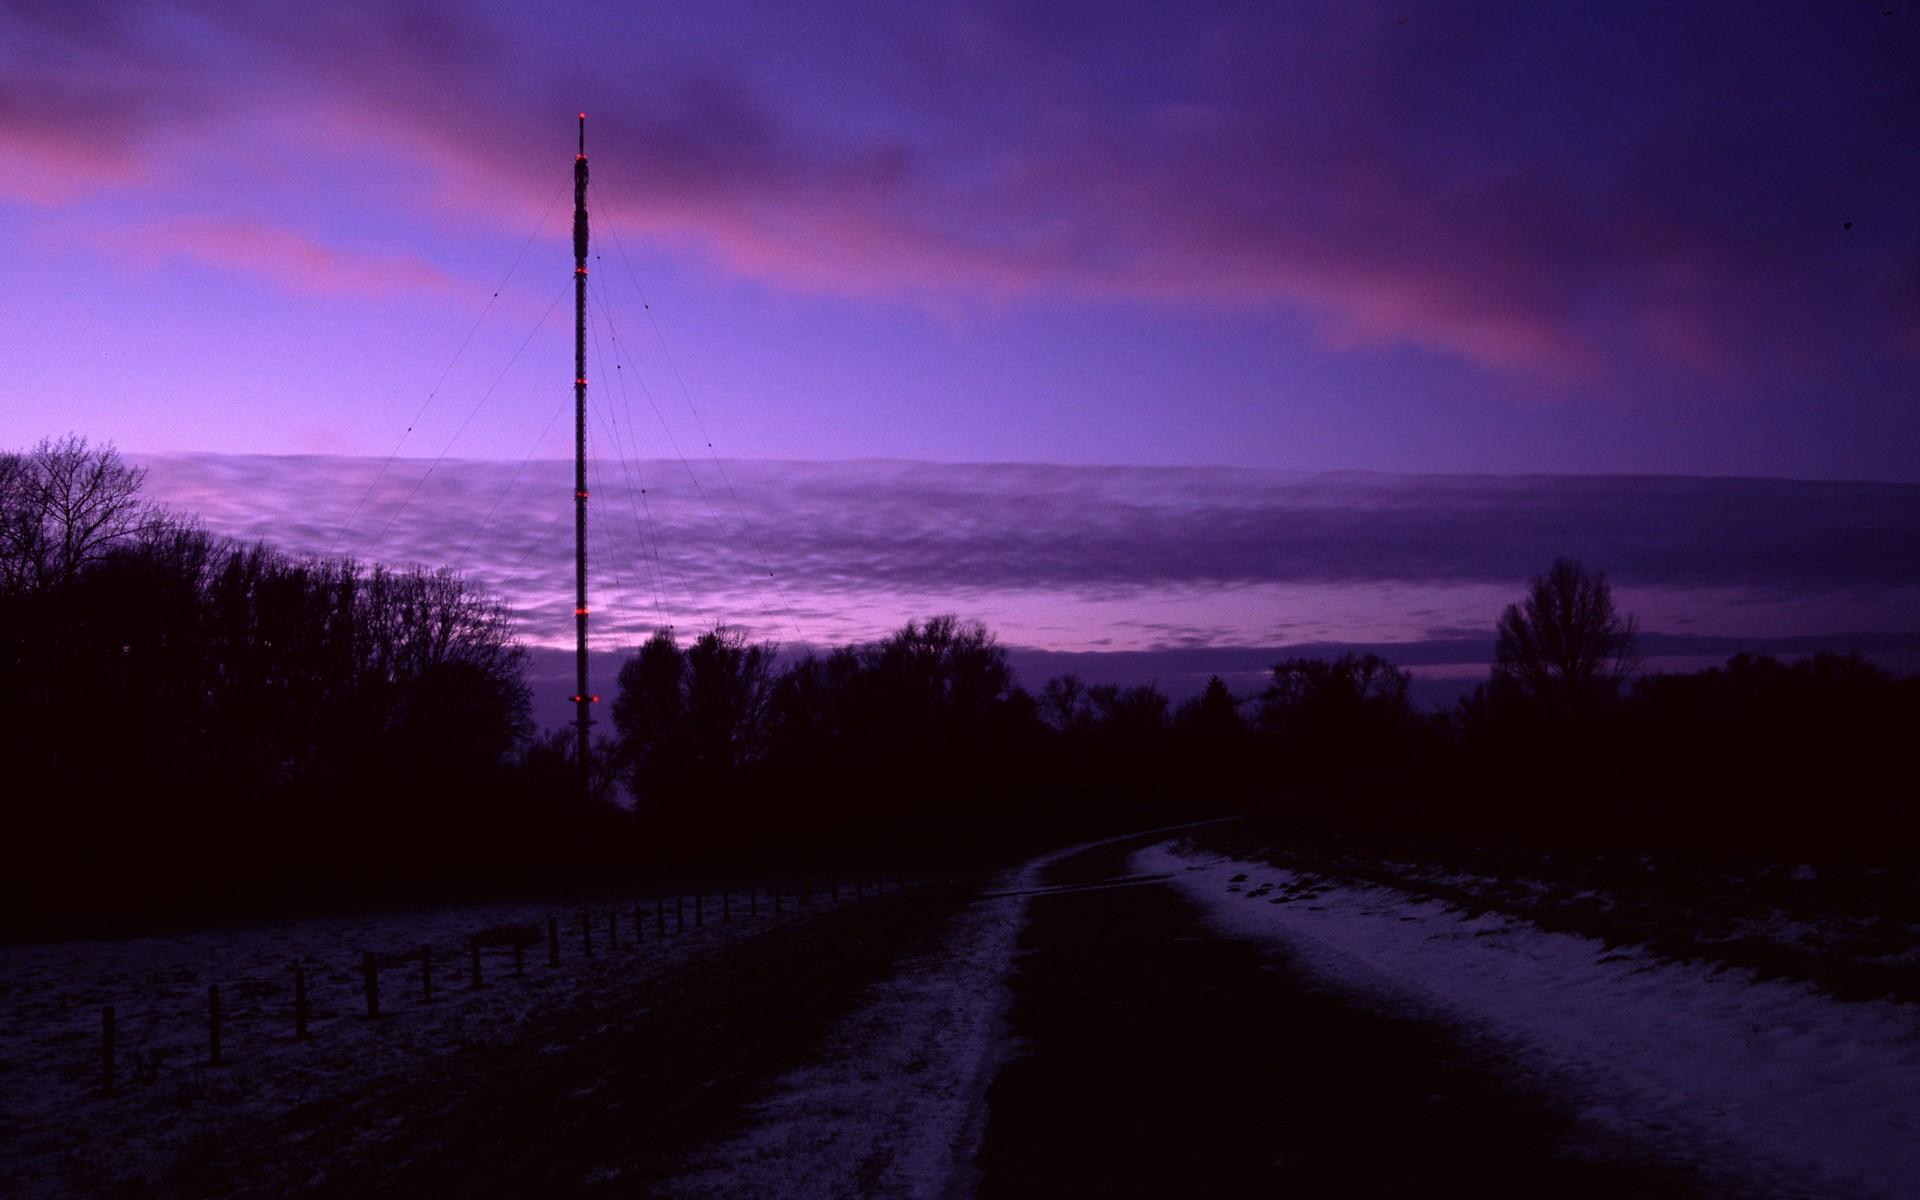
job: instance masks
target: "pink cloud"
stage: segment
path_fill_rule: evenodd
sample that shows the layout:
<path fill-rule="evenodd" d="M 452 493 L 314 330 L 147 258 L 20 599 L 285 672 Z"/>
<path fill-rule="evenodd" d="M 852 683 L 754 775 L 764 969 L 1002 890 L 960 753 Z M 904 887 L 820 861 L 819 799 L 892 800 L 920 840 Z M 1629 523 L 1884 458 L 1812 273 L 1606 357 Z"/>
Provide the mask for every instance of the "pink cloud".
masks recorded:
<path fill-rule="evenodd" d="M 147 151 L 156 136 L 195 124 L 220 107 L 208 92 L 205 72 L 155 46 L 137 26 L 146 12 L 138 5 L 21 0 L 0 13 L 0 151 L 7 168 L 0 171 L 0 198 L 53 207 L 107 188 L 124 188 L 149 182 L 155 173 Z"/>
<path fill-rule="evenodd" d="M 1002 164 L 998 184 L 965 190 L 946 189 L 916 171 L 913 156 L 896 148 L 840 153 L 796 144 L 778 128 L 735 112 L 719 123 L 741 129 L 738 160 L 718 165 L 715 145 L 693 132 L 618 107 L 590 120 L 594 161 L 616 164 L 598 174 L 641 183 L 611 200 L 602 182 L 594 198 L 628 236 L 663 238 L 702 250 L 735 272 L 800 289 L 873 296 L 968 292 L 1001 298 L 1054 290 L 1082 297 L 1244 306 L 1284 303 L 1321 314 L 1329 342 L 1341 347 L 1415 342 L 1504 369 L 1591 376 L 1599 357 L 1567 329 L 1558 281 L 1525 254 L 1490 237 L 1466 238 L 1442 221 L 1408 232 L 1421 204 L 1401 182 L 1389 192 L 1363 172 L 1341 194 L 1339 219 L 1298 209 L 1311 180 L 1274 181 L 1253 219 L 1215 198 L 1231 191 L 1244 146 L 1221 144 L 1195 162 L 1109 148 L 1077 151 L 1068 169 L 1052 162 L 1054 147 L 1038 146 Z M 510 226 L 537 213 L 548 198 L 556 138 L 550 127 L 428 123 L 408 139 L 444 173 L 437 203 L 466 217 Z M 476 197 L 514 198 L 509 216 L 476 213 Z M 355 107 L 356 138 L 382 136 L 367 107 Z M 687 115 L 697 131 L 714 128 L 697 105 Z M 1381 231 L 1396 231 L 1404 251 L 1383 249 Z"/>
<path fill-rule="evenodd" d="M 1674 304 L 1651 306 L 1646 313 L 1647 334 L 1654 353 L 1665 360 L 1685 365 L 1699 373 L 1717 379 L 1727 379 L 1735 373 L 1735 361 L 1723 339 L 1713 330 L 1706 313 L 1698 307 Z"/>
<path fill-rule="evenodd" d="M 1534 162 L 1525 119 L 1479 103 L 1496 92 L 1484 60 L 1512 22 L 1458 16 L 1455 34 L 1408 37 L 1363 6 L 1339 19 L 1254 12 L 1193 24 L 1156 59 L 1168 72 L 1138 104 L 1102 95 L 1097 58 L 1111 23 L 970 8 L 901 36 L 902 63 L 823 63 L 866 86 L 890 78 L 911 119 L 874 128 L 804 118 L 749 89 L 745 68 L 661 41 L 596 74 L 511 28 L 512 10 L 442 13 L 427 5 L 337 4 L 313 13 L 187 5 L 219 37 L 169 58 L 134 50 L 123 23 L 72 22 L 49 34 L 87 69 L 44 72 L 65 100 L 39 100 L 39 88 L 0 91 L 0 144 L 22 165 L 0 189 L 44 204 L 143 178 L 157 137 L 205 119 L 207 79 L 219 78 L 221 110 L 234 119 L 266 97 L 302 146 L 340 159 L 385 152 L 427 169 L 417 218 L 522 232 L 542 212 L 567 168 L 567 111 L 590 95 L 597 203 L 626 234 L 705 254 L 731 271 L 793 289 L 947 304 L 1042 294 L 1235 308 L 1285 306 L 1311 315 L 1335 348 L 1417 344 L 1502 372 L 1593 383 L 1635 358 L 1722 380 L 1755 375 L 1783 357 L 1815 366 L 1847 337 L 1844 305 L 1825 325 L 1806 314 L 1805 288 L 1848 295 L 1844 270 L 1808 267 L 1806 247 L 1781 242 L 1779 226 L 1802 216 L 1765 174 L 1790 155 L 1731 142 L 1754 117 L 1726 118 L 1712 92 L 1616 146 L 1598 129 L 1592 153 Z M 256 226 L 171 224 L 142 231 L 135 243 L 320 292 L 374 292 L 444 283 L 424 261 L 361 257 Z M 1304 20 L 1316 54 L 1295 63 Z M 128 83 L 100 64 L 132 63 Z M 1005 96 L 1027 120 L 1002 119 Z"/>
<path fill-rule="evenodd" d="M 0 154 L 7 166 L 0 174 L 0 198 L 53 207 L 102 188 L 133 185 L 151 177 L 139 142 L 144 131 L 143 98 L 127 94 L 130 89 L 81 85 L 41 75 L 0 77 Z M 116 123 L 108 115 L 117 111 L 121 115 Z"/>
<path fill-rule="evenodd" d="M 1419 190 L 1371 153 L 1352 153 L 1334 177 L 1247 168 L 1274 158 L 1273 128 L 1220 105 L 1173 105 L 1142 116 L 1143 128 L 1064 126 L 1047 131 L 1011 131 L 999 160 L 966 185 L 939 178 L 939 163 L 901 140 L 863 141 L 806 136 L 725 77 L 685 69 L 644 95 L 600 81 L 590 149 L 603 167 L 595 199 L 631 237 L 664 239 L 705 253 L 734 272 L 798 289 L 867 296 L 915 296 L 943 303 L 957 293 L 1002 299 L 1037 292 L 1234 306 L 1286 304 L 1320 315 L 1329 343 L 1342 347 L 1414 342 L 1506 370 L 1591 374 L 1596 356 L 1571 332 L 1526 256 L 1422 214 Z M 471 30 L 460 40 L 403 36 L 405 20 L 371 9 L 299 34 L 269 18 L 248 18 L 247 33 L 293 59 L 279 103 L 305 107 L 309 131 L 342 153 L 378 146 L 432 169 L 428 215 L 518 230 L 545 207 L 565 159 L 565 129 L 527 96 L 557 89 L 552 79 L 499 89 L 496 46 Z M 321 290 L 377 290 L 398 264 L 352 266 L 315 247 L 282 246 L 267 256 L 258 231 L 171 230 L 166 247 L 239 268 L 264 265 L 283 282 Z M 1315 190 L 1340 193 L 1331 208 L 1301 202 Z"/>
<path fill-rule="evenodd" d="M 445 273 L 418 255 L 380 255 L 360 253 L 325 245 L 293 230 L 245 220 L 178 220 L 152 223 L 96 236 L 96 244 L 150 263 L 182 259 L 228 271 L 262 276 L 293 292 L 326 296 L 348 294 L 383 296 L 401 292 L 449 290 L 454 285 Z"/>

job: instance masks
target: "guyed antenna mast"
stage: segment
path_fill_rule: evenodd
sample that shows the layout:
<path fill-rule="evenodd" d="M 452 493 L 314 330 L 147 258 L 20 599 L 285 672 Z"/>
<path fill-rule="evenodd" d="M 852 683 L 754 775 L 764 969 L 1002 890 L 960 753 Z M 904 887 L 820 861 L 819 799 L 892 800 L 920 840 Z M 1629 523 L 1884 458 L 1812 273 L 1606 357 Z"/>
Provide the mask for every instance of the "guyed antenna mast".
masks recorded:
<path fill-rule="evenodd" d="M 585 112 L 579 113 L 579 140 L 574 169 L 574 206 L 573 235 L 576 312 L 574 385 L 575 405 L 575 474 L 576 658 L 577 688 L 572 698 L 576 706 L 577 759 L 583 796 L 591 798 L 591 774 L 589 762 L 590 707 L 599 697 L 589 694 L 587 634 L 589 615 L 587 592 L 587 504 L 589 495 L 586 483 L 586 333 L 587 262 L 589 229 L 586 202 L 588 163 L 584 148 Z"/>

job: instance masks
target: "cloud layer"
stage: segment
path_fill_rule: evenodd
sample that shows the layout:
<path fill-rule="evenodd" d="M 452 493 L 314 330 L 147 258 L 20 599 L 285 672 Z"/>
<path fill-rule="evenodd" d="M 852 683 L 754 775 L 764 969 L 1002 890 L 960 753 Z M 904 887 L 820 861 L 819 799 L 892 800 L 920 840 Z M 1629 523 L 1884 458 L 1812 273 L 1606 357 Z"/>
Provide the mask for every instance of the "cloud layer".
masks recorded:
<path fill-rule="evenodd" d="M 1793 614 L 1766 632 L 1805 634 L 1909 627 L 1900 607 L 1920 591 L 1920 486 L 1666 477 L 1299 476 L 1243 470 L 864 462 L 595 462 L 590 551 L 598 593 L 616 596 L 636 629 L 670 618 L 754 623 L 789 640 L 835 641 L 860 620 L 884 629 L 930 601 L 943 607 L 991 607 L 1039 633 L 1045 609 L 1082 605 L 1076 624 L 1121 615 L 1131 644 L 1270 643 L 1277 629 L 1314 636 L 1282 612 L 1248 613 L 1260 604 L 1343 605 L 1341 612 L 1290 614 L 1301 620 L 1351 616 L 1349 640 L 1382 640 L 1462 626 L 1485 629 L 1501 600 L 1561 553 L 1606 571 L 1624 593 L 1662 596 L 1662 616 L 1698 623 L 1737 607 Z M 535 639 L 565 641 L 571 562 L 570 464 L 404 460 L 193 455 L 151 458 L 151 490 L 225 534 L 269 540 L 295 551 L 458 566 L 500 590 L 535 621 Z M 1063 632 L 1056 646 L 1087 646 L 1113 631 L 1082 627 Z"/>
<path fill-rule="evenodd" d="M 1255 471 L 993 464 L 646 461 L 598 463 L 591 474 L 595 688 L 609 689 L 620 657 L 662 624 L 687 634 L 724 622 L 797 650 L 877 637 L 911 618 L 947 611 L 987 621 L 1010 647 L 1021 678 L 1032 685 L 1066 670 L 1103 682 L 1151 682 L 1184 696 L 1218 673 L 1240 692 L 1256 691 L 1271 664 L 1283 657 L 1377 651 L 1417 672 L 1423 702 L 1447 703 L 1485 670 L 1494 615 L 1556 554 L 1571 553 L 1611 575 L 1623 604 L 1641 616 L 1650 666 L 1690 670 L 1746 649 L 1785 655 L 1857 649 L 1904 670 L 1920 665 L 1920 486 L 1656 477 L 1299 476 Z M 189 455 L 148 458 L 148 491 L 222 533 L 307 553 L 456 566 L 507 598 L 535 655 L 533 677 L 542 721 L 563 723 L 572 686 L 571 464 L 417 460 Z"/>
<path fill-rule="evenodd" d="M 0 89 L 1 190 L 32 205 L 140 190 L 151 198 L 199 199 L 211 157 L 258 154 L 270 168 L 252 179 L 255 224 L 317 171 L 343 196 L 391 206 L 383 174 L 424 175 L 394 217 L 522 230 L 550 199 L 556 114 L 593 95 L 595 155 L 616 166 L 602 212 L 634 235 L 663 240 L 780 287 L 855 295 L 997 298 L 1033 294 L 1297 309 L 1336 347 L 1416 345 L 1529 379 L 1618 383 L 1640 367 L 1762 382 L 1774 371 L 1818 371 L 1842 351 L 1911 366 L 1920 352 L 1920 231 L 1907 202 L 1920 186 L 1903 116 L 1919 107 L 1911 14 L 1819 7 L 1757 15 L 1745 6 L 1456 4 L 1406 17 L 1405 5 L 1212 3 L 1182 8 L 965 3 L 930 12 L 854 3 L 790 14 L 712 5 L 699 21 L 592 13 L 556 30 L 521 6 L 352 3 L 309 8 L 151 1 L 11 5 L 1 19 L 7 82 Z M 296 288 L 309 285 L 306 244 L 351 254 L 353 238 L 308 226 L 255 236 L 257 269 Z M 231 238 L 174 236 L 170 250 L 231 264 Z"/>

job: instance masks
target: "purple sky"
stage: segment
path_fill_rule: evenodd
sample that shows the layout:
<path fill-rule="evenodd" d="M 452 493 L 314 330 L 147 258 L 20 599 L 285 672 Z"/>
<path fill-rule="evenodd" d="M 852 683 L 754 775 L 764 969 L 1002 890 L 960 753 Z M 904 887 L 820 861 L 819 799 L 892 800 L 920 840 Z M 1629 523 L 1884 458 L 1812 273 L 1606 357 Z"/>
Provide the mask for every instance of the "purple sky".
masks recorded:
<path fill-rule="evenodd" d="M 575 110 L 589 112 L 595 242 L 594 431 L 607 477 L 627 478 L 642 460 L 767 460 L 1231 467 L 1286 473 L 1682 475 L 1920 483 L 1920 7 L 1910 0 L 1798 5 L 1401 3 L 792 5 L 10 2 L 0 27 L 0 447 L 74 430 L 138 454 L 339 455 L 376 464 L 398 446 L 407 487 L 436 456 L 513 465 L 563 455 L 570 352 L 566 210 Z M 1054 650 L 1171 644 L 1427 637 L 1416 609 L 1463 622 L 1590 531 L 1515 541 L 1469 604 L 1451 564 L 1432 560 L 1365 604 L 1285 591 L 1218 590 L 1182 540 L 1094 543 L 1118 559 L 1079 579 L 1006 549 L 989 521 L 960 558 L 1009 573 L 986 608 Z M 1860 579 L 1858 564 L 1758 616 L 1716 601 L 1656 610 L 1752 636 L 1910 629 L 1893 615 L 1912 580 Z M 190 491 L 240 527 L 312 550 L 278 498 L 314 487 L 312 470 L 243 458 L 260 502 L 250 512 Z M 1047 478 L 967 476 L 964 501 L 1017 527 Z M 1896 560 L 1914 495 L 1892 487 L 1845 519 Z M 847 571 L 913 576 L 898 601 L 943 600 L 956 582 L 905 551 Z M 797 604 L 836 614 L 797 631 L 801 640 L 863 625 L 838 593 L 796 578 Z M 1149 552 L 1170 554 L 1141 592 L 1089 581 Z M 1784 509 L 1728 507 L 1736 544 L 1759 545 Z M 368 481 L 343 465 L 340 491 L 300 511 L 344 519 Z M 1637 588 L 1633 540 L 1613 536 L 1601 564 Z M 1696 512 L 1693 556 L 1712 563 L 1726 533 Z M 459 558 L 468 540 L 414 544 L 431 562 Z M 759 537 L 786 538 L 769 512 Z"/>
<path fill-rule="evenodd" d="M 1386 4 L 498 5 L 12 2 L 0 17 L 0 258 L 5 264 L 1 445 L 72 427 L 136 450 L 388 453 L 568 176 L 575 109 L 589 110 L 602 287 L 618 312 L 638 313 L 627 265 L 639 276 L 723 452 L 748 457 L 1232 464 L 1297 470 L 1592 471 L 1920 480 L 1920 156 L 1911 152 L 1920 92 L 1920 10 L 1909 0 L 1819 4 Z M 563 200 L 407 447 L 435 455 L 567 279 Z M 545 381 L 567 379 L 565 305 L 454 447 L 467 455 L 520 459 L 546 418 Z"/>

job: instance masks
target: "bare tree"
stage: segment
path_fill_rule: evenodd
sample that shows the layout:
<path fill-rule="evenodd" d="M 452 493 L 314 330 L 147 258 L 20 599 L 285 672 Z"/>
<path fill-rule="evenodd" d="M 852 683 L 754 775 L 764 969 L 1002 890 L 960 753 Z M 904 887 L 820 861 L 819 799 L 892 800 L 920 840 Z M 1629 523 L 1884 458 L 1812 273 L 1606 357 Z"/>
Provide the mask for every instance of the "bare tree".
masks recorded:
<path fill-rule="evenodd" d="M 1083 733 L 1093 724 L 1093 714 L 1087 686 L 1078 674 L 1066 673 L 1050 679 L 1045 683 L 1038 699 L 1039 710 L 1045 720 L 1055 729 L 1064 733 Z"/>
<path fill-rule="evenodd" d="M 37 565 L 45 561 L 45 531 L 35 499 L 34 473 L 25 455 L 10 452 L 0 455 L 0 593 L 22 591 L 37 577 Z"/>
<path fill-rule="evenodd" d="M 648 639 L 637 653 L 622 665 L 617 676 L 617 692 L 611 712 L 620 757 L 630 790 L 637 797 L 648 797 L 658 790 L 670 790 L 685 774 L 689 757 L 689 724 L 684 694 L 687 660 L 670 629 L 661 629 Z"/>
<path fill-rule="evenodd" d="M 699 637 L 686 653 L 685 702 L 699 761 L 709 771 L 730 772 L 758 758 L 765 750 L 768 707 L 775 680 L 774 669 L 778 651 L 773 643 L 750 643 L 741 630 L 721 625 Z"/>
<path fill-rule="evenodd" d="M 160 519 L 159 510 L 139 497 L 146 471 L 128 465 L 112 445 L 94 448 L 81 436 L 44 440 L 25 454 L 0 456 L 0 586 L 35 589 L 69 584 L 79 572 Z"/>
<path fill-rule="evenodd" d="M 1578 716 L 1616 696 L 1620 686 L 1637 668 L 1635 618 L 1618 612 L 1604 573 L 1588 573 L 1574 560 L 1560 556 L 1543 575 L 1533 578 L 1524 601 L 1506 607 L 1498 621 L 1493 676 L 1494 688 L 1523 696 L 1545 711 L 1564 717 Z"/>
<path fill-rule="evenodd" d="M 670 631 L 661 629 L 620 669 L 612 715 L 621 757 L 633 794 L 643 798 L 678 787 L 721 788 L 740 770 L 759 760 L 766 752 L 776 678 L 777 647 L 771 643 L 750 643 L 742 631 L 722 625 L 700 636 L 687 650 L 681 652 Z"/>

